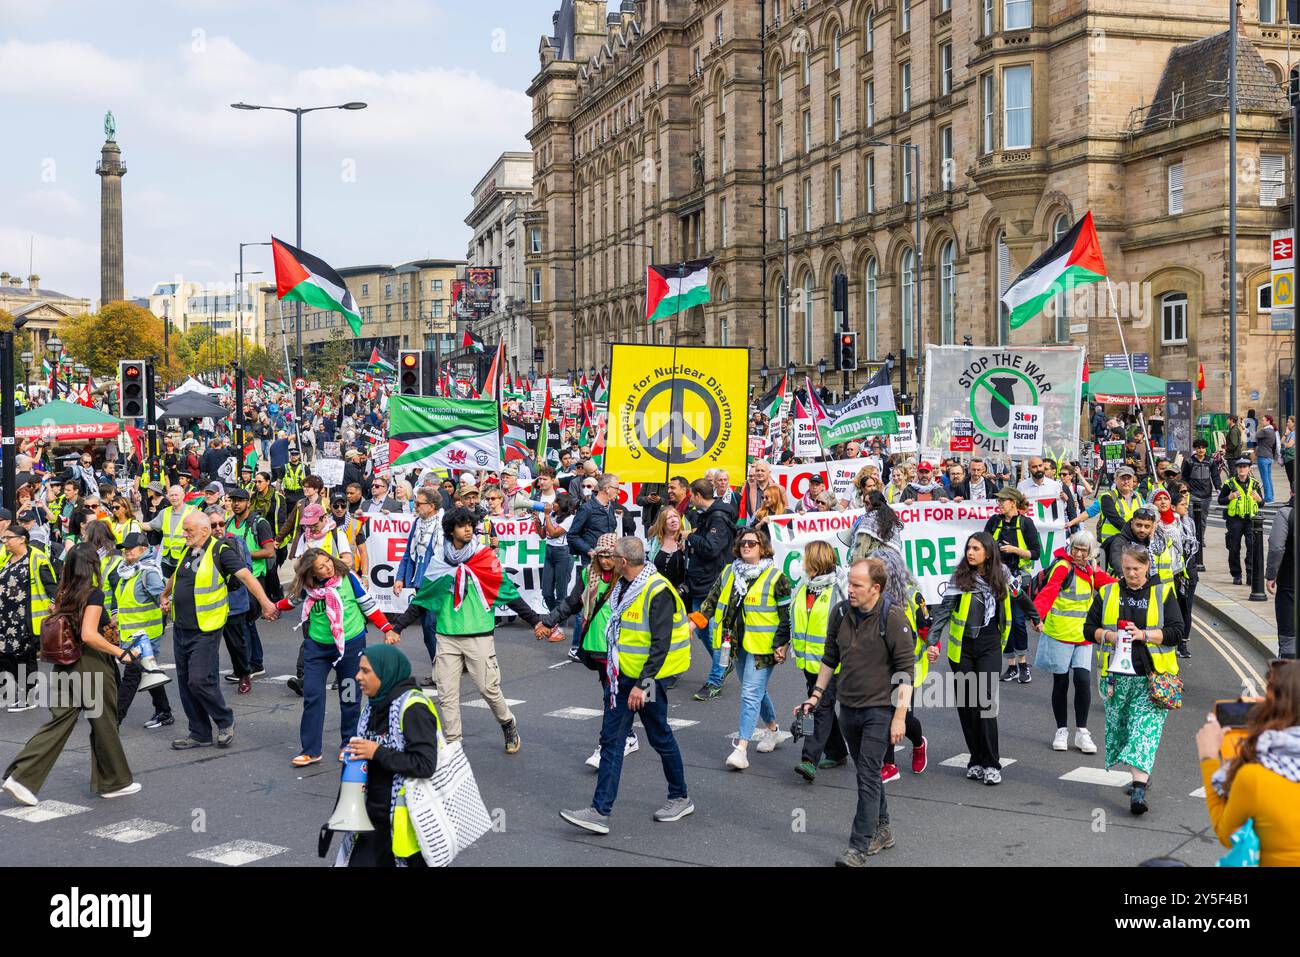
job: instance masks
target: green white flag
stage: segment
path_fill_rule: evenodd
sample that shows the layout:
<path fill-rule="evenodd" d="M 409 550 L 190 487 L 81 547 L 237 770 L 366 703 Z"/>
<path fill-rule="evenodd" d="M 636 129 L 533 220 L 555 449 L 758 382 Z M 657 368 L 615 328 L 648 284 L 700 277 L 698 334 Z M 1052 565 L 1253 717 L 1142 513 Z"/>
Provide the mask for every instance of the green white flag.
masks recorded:
<path fill-rule="evenodd" d="M 495 399 L 477 400 L 435 397 L 417 397 L 393 395 L 390 400 L 389 449 L 390 467 L 393 471 L 434 467 L 468 470 L 501 468 L 499 405 Z"/>

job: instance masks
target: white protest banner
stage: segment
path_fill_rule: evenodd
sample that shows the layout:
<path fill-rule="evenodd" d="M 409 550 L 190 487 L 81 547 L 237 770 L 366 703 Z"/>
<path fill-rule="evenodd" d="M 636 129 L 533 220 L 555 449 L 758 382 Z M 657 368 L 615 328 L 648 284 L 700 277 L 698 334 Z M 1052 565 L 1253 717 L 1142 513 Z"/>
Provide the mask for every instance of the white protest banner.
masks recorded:
<path fill-rule="evenodd" d="M 898 416 L 898 434 L 888 436 L 888 453 L 893 454 L 903 454 L 914 453 L 918 451 L 918 445 L 916 437 L 916 431 L 915 416 L 911 415 Z"/>
<path fill-rule="evenodd" d="M 1023 456 L 1027 457 L 1041 456 L 1043 452 L 1044 415 L 1042 406 L 1017 406 L 1011 408 L 1010 430 L 1007 445 L 1007 454 L 1013 457 Z"/>
<path fill-rule="evenodd" d="M 343 481 L 344 463 L 341 459 L 322 458 L 315 461 L 312 466 L 312 473 L 322 479 L 326 488 L 334 488 L 342 485 Z"/>
<path fill-rule="evenodd" d="M 326 441 L 322 445 L 322 456 L 326 458 L 341 458 L 341 446 L 339 442 Z"/>
<path fill-rule="evenodd" d="M 925 432 L 920 439 L 925 451 L 949 452 L 953 421 L 969 418 L 974 424 L 974 453 L 982 456 L 1007 454 L 1012 408 L 1018 405 L 1043 407 L 1043 453 L 1058 459 L 1075 459 L 1079 440 L 1079 414 L 1084 350 L 1079 347 L 975 347 L 926 346 Z"/>
<path fill-rule="evenodd" d="M 822 453 L 818 433 L 812 420 L 807 418 L 795 419 L 794 446 L 794 453 L 796 457 L 803 458 L 819 457 Z"/>
<path fill-rule="evenodd" d="M 786 492 L 791 505 L 807 493 L 809 481 L 813 475 L 820 475 L 827 488 L 833 492 L 838 500 L 851 502 L 853 495 L 853 481 L 866 462 L 860 459 L 846 459 L 829 462 L 819 462 L 795 466 L 771 466 L 770 473 L 773 481 L 780 485 Z"/>
<path fill-rule="evenodd" d="M 370 455 L 373 465 L 375 473 L 382 477 L 387 477 L 389 470 L 389 446 L 385 441 L 372 447 Z"/>
<path fill-rule="evenodd" d="M 906 564 L 916 577 L 928 604 L 937 605 L 949 578 L 962 559 L 966 541 L 972 533 L 983 531 L 988 519 L 998 513 L 996 501 L 955 503 L 939 502 L 892 506 L 903 524 L 901 536 Z M 802 552 L 807 543 L 816 540 L 828 542 L 835 550 L 842 566 L 846 563 L 850 548 L 845 543 L 856 519 L 864 513 L 860 510 L 775 516 L 769 519 L 776 563 L 796 583 L 802 575 Z M 1051 520 L 1041 507 L 1036 507 L 1034 520 L 1042 545 L 1042 555 L 1033 570 L 1050 565 L 1052 553 L 1065 543 L 1064 520 Z"/>
<path fill-rule="evenodd" d="M 366 526 L 367 537 L 365 546 L 368 563 L 369 590 L 385 614 L 398 614 L 407 609 L 410 597 L 415 589 L 405 589 L 399 598 L 393 596 L 392 587 L 396 577 L 396 571 L 403 555 L 414 519 L 414 515 L 395 513 L 377 513 L 370 516 Z"/>

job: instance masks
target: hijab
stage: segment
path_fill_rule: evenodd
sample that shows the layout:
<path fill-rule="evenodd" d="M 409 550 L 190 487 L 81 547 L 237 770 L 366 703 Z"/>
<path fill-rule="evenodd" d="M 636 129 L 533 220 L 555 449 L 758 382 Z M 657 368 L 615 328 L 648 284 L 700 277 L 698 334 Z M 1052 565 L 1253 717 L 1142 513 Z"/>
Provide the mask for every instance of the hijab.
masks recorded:
<path fill-rule="evenodd" d="M 380 680 L 380 686 L 376 694 L 371 697 L 376 706 L 381 699 L 388 698 L 398 682 L 410 677 L 411 673 L 410 663 L 405 654 L 393 645 L 385 644 L 375 644 L 367 647 L 364 652 L 371 669 Z"/>

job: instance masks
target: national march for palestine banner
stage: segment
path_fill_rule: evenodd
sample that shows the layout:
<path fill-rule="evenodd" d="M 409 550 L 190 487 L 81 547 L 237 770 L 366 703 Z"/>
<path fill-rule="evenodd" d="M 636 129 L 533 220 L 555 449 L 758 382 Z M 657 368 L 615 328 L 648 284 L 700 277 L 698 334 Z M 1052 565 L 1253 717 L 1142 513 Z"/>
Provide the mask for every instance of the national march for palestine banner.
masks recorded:
<path fill-rule="evenodd" d="M 960 503 L 938 502 L 892 506 L 903 524 L 902 539 L 905 562 L 916 578 L 928 604 L 934 607 L 941 601 L 947 582 L 964 556 L 965 544 L 970 535 L 983 530 L 988 519 L 997 513 L 997 503 L 992 500 Z M 851 549 L 840 538 L 841 534 L 847 539 L 855 521 L 863 514 L 862 510 L 774 516 L 769 520 L 776 563 L 794 583 L 801 579 L 803 549 L 811 541 L 825 541 L 835 549 L 841 566 L 845 565 Z M 1033 520 L 1042 542 L 1042 555 L 1033 570 L 1049 566 L 1053 552 L 1065 544 L 1064 519 L 1053 520 L 1040 506 L 1036 506 Z"/>
<path fill-rule="evenodd" d="M 1043 454 L 1056 458 L 1076 458 L 1079 439 L 1079 417 L 1084 350 L 1077 347 L 976 347 L 931 345 L 926 350 L 924 427 L 920 438 L 923 452 L 947 456 L 950 450 L 954 421 L 967 420 L 974 422 L 973 455 L 1007 455 L 1012 406 L 1042 406 L 1044 419 Z"/>
<path fill-rule="evenodd" d="M 390 402 L 389 443 L 389 468 L 395 472 L 434 467 L 457 469 L 501 469 L 501 435 L 498 402 L 494 399 L 477 400 L 393 395 Z"/>
<path fill-rule="evenodd" d="M 737 476 L 745 474 L 748 442 L 748 348 L 685 347 L 613 344 L 605 470 L 631 482 L 665 482 L 676 474 L 691 480 L 703 477 L 707 470 L 720 467 Z"/>

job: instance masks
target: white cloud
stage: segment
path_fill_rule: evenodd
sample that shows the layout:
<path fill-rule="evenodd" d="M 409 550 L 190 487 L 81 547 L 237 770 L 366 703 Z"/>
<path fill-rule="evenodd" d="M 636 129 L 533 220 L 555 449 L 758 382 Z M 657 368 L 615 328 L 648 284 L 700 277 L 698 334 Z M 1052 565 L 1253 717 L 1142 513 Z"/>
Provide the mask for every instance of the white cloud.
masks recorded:
<path fill-rule="evenodd" d="M 56 187 L 48 187 L 22 194 L 14 203 L 19 209 L 30 210 L 39 216 L 68 217 L 76 217 L 82 215 L 84 210 L 83 204 L 70 191 Z"/>
<path fill-rule="evenodd" d="M 66 101 L 101 104 L 110 99 L 132 99 L 149 93 L 142 63 L 116 59 L 89 44 L 77 41 L 54 41 L 39 43 L 11 40 L 0 44 L 0 87 L 8 97 L 20 96 L 29 102 Z"/>

